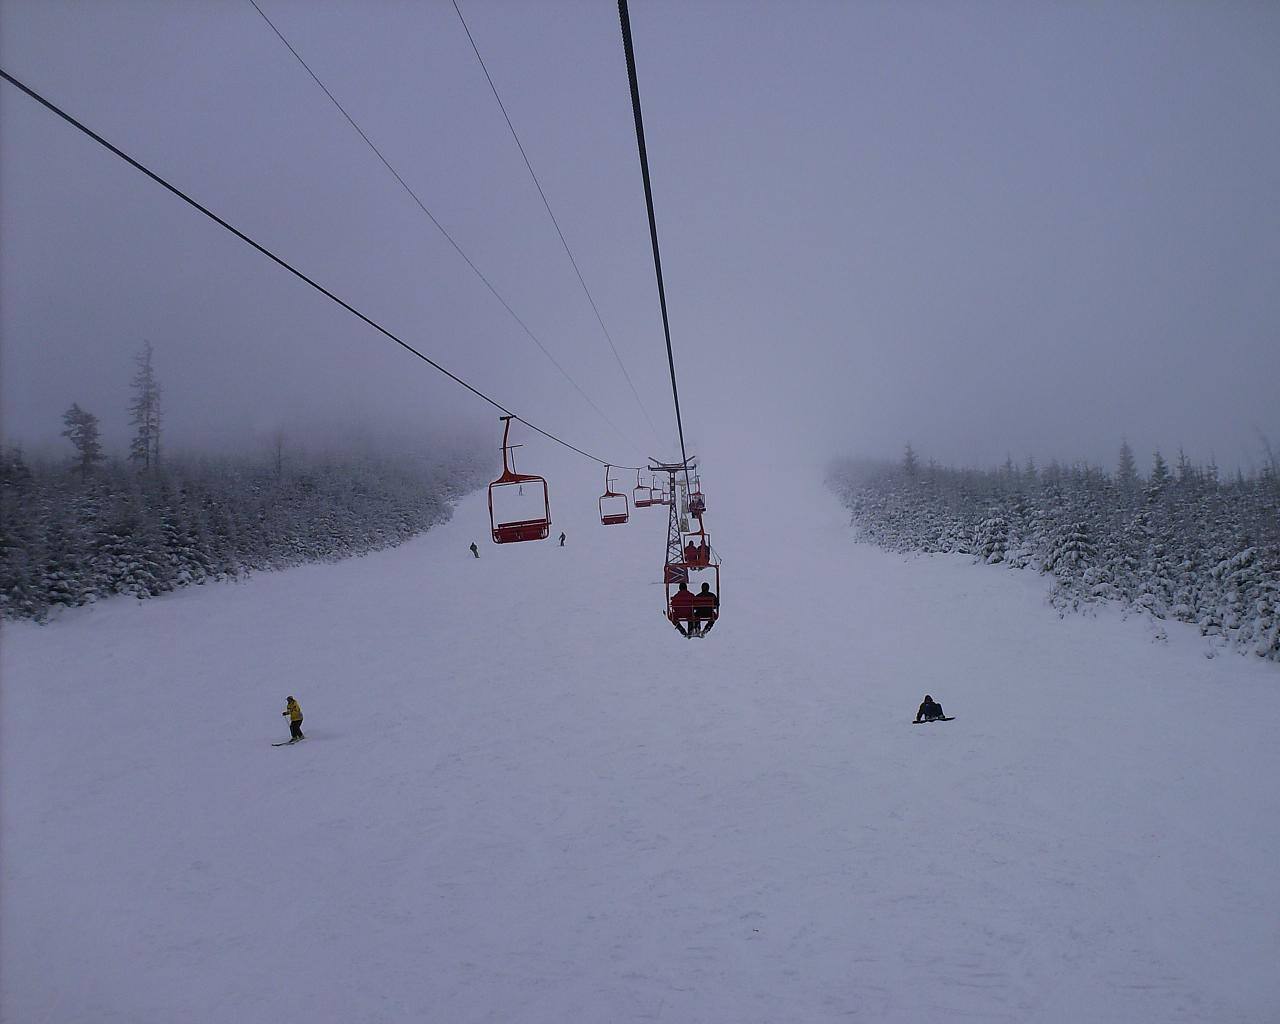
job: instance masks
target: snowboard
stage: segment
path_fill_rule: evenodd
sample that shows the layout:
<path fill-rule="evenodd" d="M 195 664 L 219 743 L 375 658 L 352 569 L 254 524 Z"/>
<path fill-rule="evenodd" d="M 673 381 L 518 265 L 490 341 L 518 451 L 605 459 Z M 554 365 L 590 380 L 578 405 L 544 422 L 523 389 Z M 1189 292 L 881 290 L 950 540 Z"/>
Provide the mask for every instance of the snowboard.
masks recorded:
<path fill-rule="evenodd" d="M 930 721 L 950 721 L 954 720 L 954 716 L 945 716 L 940 718 L 931 720 L 913 721 L 912 724 L 929 724 Z"/>

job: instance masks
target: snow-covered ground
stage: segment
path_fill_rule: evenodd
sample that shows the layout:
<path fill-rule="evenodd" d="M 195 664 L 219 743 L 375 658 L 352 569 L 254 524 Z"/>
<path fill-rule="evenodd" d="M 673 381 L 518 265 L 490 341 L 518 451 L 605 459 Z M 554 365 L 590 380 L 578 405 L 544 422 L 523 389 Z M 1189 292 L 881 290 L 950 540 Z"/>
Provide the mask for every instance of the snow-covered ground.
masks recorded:
<path fill-rule="evenodd" d="M 1272 720 L 1280 672 L 1236 655 L 1206 659 L 1202 640 L 1179 627 L 1159 646 L 1140 624 L 1110 615 L 1061 619 L 1043 602 L 1044 580 L 949 557 L 901 558 L 855 543 L 841 508 L 814 480 L 769 489 L 707 474 L 708 524 L 725 559 L 722 623 L 705 641 L 683 641 L 658 615 L 665 510 L 639 510 L 628 527 L 593 526 L 593 484 L 576 469 L 553 494 L 553 515 L 569 541 L 496 547 L 487 541 L 482 494 L 464 501 L 452 522 L 394 551 L 136 602 L 117 599 L 43 626 L 7 625 L 3 645 L 1 1017 L 12 1024 L 224 1022 L 935 1022 L 1266 1022 L 1280 1014 L 1280 749 Z M 305 709 L 307 742 L 273 750 L 288 732 L 279 712 L 291 692 Z M 954 723 L 909 724 L 925 691 L 941 700 Z"/>

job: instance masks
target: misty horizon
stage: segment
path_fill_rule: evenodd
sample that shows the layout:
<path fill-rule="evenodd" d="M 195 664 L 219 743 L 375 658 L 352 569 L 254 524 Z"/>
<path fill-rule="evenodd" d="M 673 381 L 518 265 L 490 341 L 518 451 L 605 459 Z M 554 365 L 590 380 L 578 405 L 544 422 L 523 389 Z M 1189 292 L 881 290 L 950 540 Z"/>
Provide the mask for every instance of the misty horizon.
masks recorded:
<path fill-rule="evenodd" d="M 710 466 L 865 456 L 896 460 L 907 443 L 944 466 L 1085 461 L 1111 469 L 1126 438 L 1146 473 L 1154 450 L 1231 470 L 1264 462 L 1262 438 L 1279 439 L 1280 214 L 1270 192 L 1280 176 L 1280 9 L 1239 5 L 1198 8 L 1139 4 L 1075 10 L 1036 5 L 904 6 L 755 5 L 752 16 L 726 20 L 719 5 L 654 3 L 632 13 L 687 443 Z M 378 162 L 250 5 L 4 3 L 3 67 L 519 415 L 614 463 L 679 457 L 616 14 L 611 4 L 463 5 L 464 14 L 645 408 L 638 408 L 583 295 L 452 7 L 261 5 L 551 353 L 619 429 L 595 412 L 525 335 Z M 191 452 L 251 448 L 276 431 L 406 437 L 452 433 L 498 449 L 496 413 L 207 221 L 5 83 L 0 90 L 0 310 L 3 438 L 41 452 L 60 449 L 61 415 L 73 401 L 99 416 L 109 451 L 126 446 L 128 384 L 142 339 L 153 342 L 170 446 Z"/>

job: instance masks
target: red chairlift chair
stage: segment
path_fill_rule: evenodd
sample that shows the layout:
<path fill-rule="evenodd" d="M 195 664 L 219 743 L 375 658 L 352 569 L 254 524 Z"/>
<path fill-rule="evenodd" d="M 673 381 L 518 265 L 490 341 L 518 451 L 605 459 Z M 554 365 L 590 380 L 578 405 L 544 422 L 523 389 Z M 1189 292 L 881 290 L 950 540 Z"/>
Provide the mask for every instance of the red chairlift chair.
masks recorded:
<path fill-rule="evenodd" d="M 715 567 L 718 563 L 718 559 L 715 555 L 710 544 L 709 536 L 700 517 L 696 518 L 698 526 L 697 531 L 687 532 L 682 535 L 682 551 L 685 560 L 682 564 L 692 571 Z M 691 553 L 687 549 L 689 544 L 694 544 L 694 549 Z"/>
<path fill-rule="evenodd" d="M 629 518 L 629 506 L 626 494 L 612 491 L 608 471 L 610 467 L 606 466 L 605 483 L 605 491 L 599 500 L 600 517 L 602 525 L 617 525 L 627 523 Z"/>
<path fill-rule="evenodd" d="M 652 500 L 652 492 L 650 488 L 642 486 L 640 482 L 640 471 L 637 471 L 637 485 L 632 494 L 632 504 L 637 508 L 641 508 L 648 507 L 654 503 Z"/>
<path fill-rule="evenodd" d="M 688 611 L 672 608 L 672 598 L 676 594 L 680 583 L 688 583 L 688 573 L 682 565 L 669 564 L 666 568 L 664 583 L 666 602 L 665 614 L 669 621 L 687 636 L 701 635 L 692 631 L 695 620 L 692 610 Z M 716 608 L 711 619 L 712 623 L 718 620 L 720 608 L 719 603 L 720 588 L 719 563 L 714 563 L 707 567 L 714 573 L 714 582 L 710 586 L 717 599 Z M 700 589 L 700 584 L 697 590 L 690 587 L 690 592 L 696 597 Z M 679 626 L 681 622 L 685 623 L 684 627 Z"/>
<path fill-rule="evenodd" d="M 696 476 L 693 478 L 692 489 L 689 496 L 689 512 L 699 516 L 706 510 L 705 499 L 700 486 L 700 479 Z"/>
<path fill-rule="evenodd" d="M 508 442 L 511 416 L 503 416 L 504 425 L 503 450 L 503 474 L 497 479 L 489 484 L 488 497 L 493 542 L 499 544 L 547 539 L 551 524 L 547 483 L 541 476 L 514 472 L 509 463 L 508 453 L 513 447 Z M 499 522 L 494 507 L 494 499 L 497 494 L 501 499 L 513 497 L 512 487 L 519 498 L 526 498 L 523 488 L 526 484 L 534 488 L 532 500 L 521 501 L 521 514 L 537 510 L 536 488 L 541 487 L 541 516 L 521 518 Z"/>

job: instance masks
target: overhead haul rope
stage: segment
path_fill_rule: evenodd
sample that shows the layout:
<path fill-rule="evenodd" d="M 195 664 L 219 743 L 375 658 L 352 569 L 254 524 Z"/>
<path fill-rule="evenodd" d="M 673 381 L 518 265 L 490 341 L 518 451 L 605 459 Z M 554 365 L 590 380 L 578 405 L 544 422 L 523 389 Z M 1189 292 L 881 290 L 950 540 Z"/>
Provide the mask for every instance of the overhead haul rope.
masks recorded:
<path fill-rule="evenodd" d="M 494 96 L 560 240 L 618 366 L 624 377 L 656 440 L 661 444 L 656 427 L 623 362 L 599 310 L 548 200 L 499 93 L 458 4 L 457 0 L 451 0 L 481 68 Z"/>
<path fill-rule="evenodd" d="M 656 275 L 681 452 L 687 490 L 689 487 L 689 472 L 669 324 L 652 193 L 639 94 L 627 0 L 618 0 L 618 6 L 631 95 L 636 135 L 641 166 Z"/>
<path fill-rule="evenodd" d="M 641 469 L 634 466 L 623 466 L 599 458 L 525 419 L 412 346 L 271 251 L 95 132 L 58 106 L 1 68 L 0 77 L 11 84 L 49 110 L 266 257 L 404 349 L 487 403 L 544 437 L 602 465 L 628 469 Z"/>
<path fill-rule="evenodd" d="M 255 0 L 248 0 L 262 18 L 392 175 L 506 311 L 586 402 L 619 436 L 636 450 L 641 450 L 596 404 L 568 373 L 478 267 L 441 223 L 430 211 L 415 192 L 302 57 L 280 30 L 269 18 Z"/>

